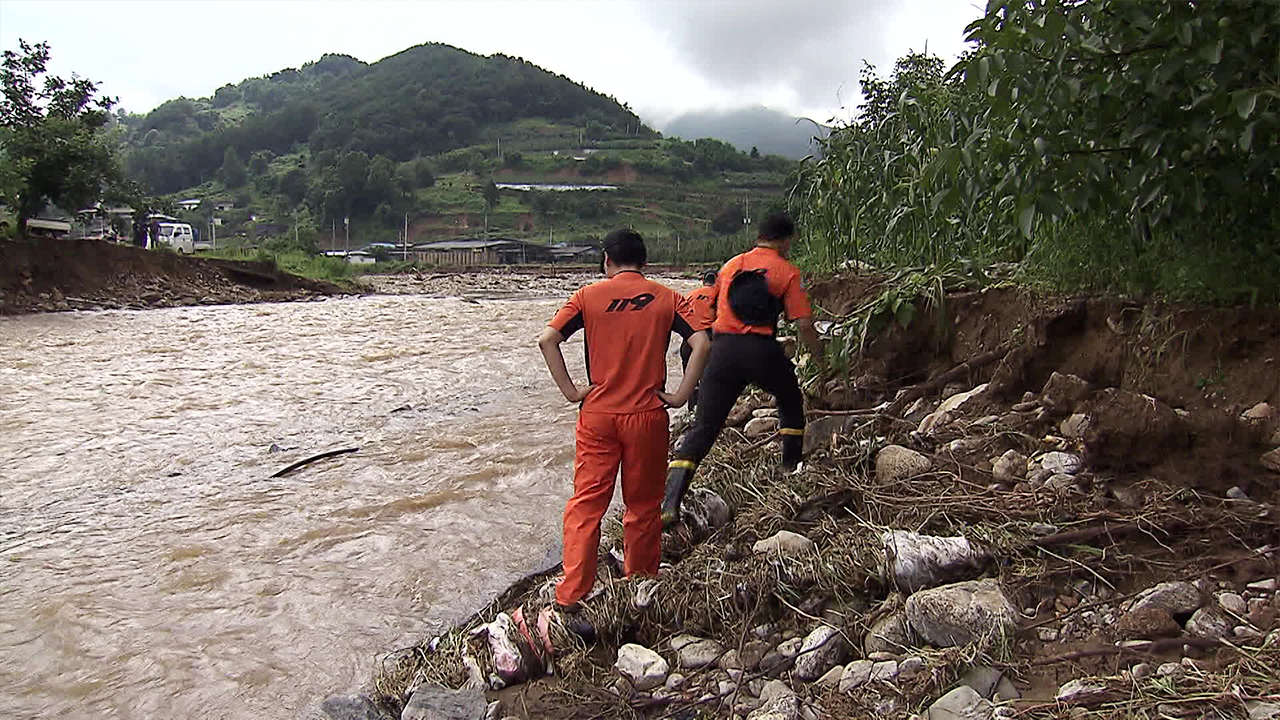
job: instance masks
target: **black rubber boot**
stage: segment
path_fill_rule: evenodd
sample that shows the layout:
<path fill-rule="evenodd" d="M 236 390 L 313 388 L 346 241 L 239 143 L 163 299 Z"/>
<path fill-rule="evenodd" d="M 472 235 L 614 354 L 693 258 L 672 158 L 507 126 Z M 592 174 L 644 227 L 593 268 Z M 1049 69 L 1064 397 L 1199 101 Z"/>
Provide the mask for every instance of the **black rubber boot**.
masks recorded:
<path fill-rule="evenodd" d="M 795 470 L 799 465 L 802 460 L 803 452 L 803 435 L 783 434 L 781 439 L 782 449 L 782 465 L 783 469 L 789 472 Z"/>
<path fill-rule="evenodd" d="M 677 460 L 672 462 L 666 482 L 664 498 L 661 513 L 662 523 L 664 528 L 674 525 L 679 519 L 681 502 L 696 471 L 696 464 L 687 460 Z"/>

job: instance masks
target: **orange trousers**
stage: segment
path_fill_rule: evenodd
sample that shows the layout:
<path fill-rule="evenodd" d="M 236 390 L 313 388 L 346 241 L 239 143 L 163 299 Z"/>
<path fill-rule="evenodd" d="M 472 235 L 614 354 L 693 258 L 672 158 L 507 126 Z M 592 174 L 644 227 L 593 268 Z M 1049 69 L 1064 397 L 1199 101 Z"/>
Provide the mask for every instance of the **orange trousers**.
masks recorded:
<path fill-rule="evenodd" d="M 669 435 L 668 415 L 664 409 L 627 414 L 580 412 L 575 433 L 574 492 L 564 511 L 563 579 L 556 588 L 556 601 L 563 606 L 580 600 L 590 592 L 595 580 L 602 520 L 613 496 L 615 481 L 620 466 L 624 505 L 624 570 L 626 575 L 657 575 L 661 556 L 661 525 L 660 508 L 664 491 Z"/>

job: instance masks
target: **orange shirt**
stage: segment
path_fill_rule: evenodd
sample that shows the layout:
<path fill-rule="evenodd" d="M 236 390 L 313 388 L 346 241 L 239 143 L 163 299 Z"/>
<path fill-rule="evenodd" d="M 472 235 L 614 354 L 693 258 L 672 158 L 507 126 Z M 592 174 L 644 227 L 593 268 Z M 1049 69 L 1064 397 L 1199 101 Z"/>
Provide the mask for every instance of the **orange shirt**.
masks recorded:
<path fill-rule="evenodd" d="M 662 389 L 666 380 L 666 354 L 671 333 L 676 332 L 686 339 L 695 332 L 695 314 L 688 301 L 677 292 L 645 278 L 639 271 L 623 270 L 611 278 L 579 289 L 548 323 L 567 338 L 579 329 L 585 330 L 585 351 L 588 379 L 596 387 L 585 399 L 581 410 L 617 414 L 662 409 L 664 405 L 655 392 Z"/>
<path fill-rule="evenodd" d="M 716 296 L 716 286 L 704 286 L 687 293 L 686 298 L 694 309 L 696 322 L 693 326 L 695 330 L 701 330 L 709 328 L 714 317 L 714 311 Z"/>
<path fill-rule="evenodd" d="M 782 299 L 786 315 L 793 320 L 812 316 L 812 311 L 797 268 L 783 257 L 775 248 L 757 247 L 749 251 L 731 258 L 718 273 L 716 292 L 715 318 L 712 328 L 716 334 L 750 334 L 773 335 L 772 328 L 760 326 L 749 326 L 741 322 L 733 312 L 728 301 L 728 288 L 735 274 L 741 270 L 765 270 L 765 278 L 771 294 Z"/>

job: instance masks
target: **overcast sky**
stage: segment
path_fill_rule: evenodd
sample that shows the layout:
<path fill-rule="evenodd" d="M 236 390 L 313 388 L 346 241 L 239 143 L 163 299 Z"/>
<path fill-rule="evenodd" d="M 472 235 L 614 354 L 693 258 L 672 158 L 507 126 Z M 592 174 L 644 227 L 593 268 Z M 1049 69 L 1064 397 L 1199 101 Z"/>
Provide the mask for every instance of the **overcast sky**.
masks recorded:
<path fill-rule="evenodd" d="M 906 51 L 926 48 L 950 61 L 963 49 L 963 27 L 980 13 L 981 0 L 319 0 L 130 0 L 0 0 L 0 49 L 17 50 L 18 39 L 51 43 L 53 73 L 91 78 L 131 112 L 144 112 L 174 96 L 205 97 L 222 85 L 300 65 L 329 53 L 344 53 L 369 63 L 423 42 L 441 42 L 486 55 L 499 52 L 523 58 L 627 103 L 656 127 L 683 111 L 761 105 L 818 120 L 847 116 L 857 101 L 857 80 L 864 58 L 885 70 Z"/>

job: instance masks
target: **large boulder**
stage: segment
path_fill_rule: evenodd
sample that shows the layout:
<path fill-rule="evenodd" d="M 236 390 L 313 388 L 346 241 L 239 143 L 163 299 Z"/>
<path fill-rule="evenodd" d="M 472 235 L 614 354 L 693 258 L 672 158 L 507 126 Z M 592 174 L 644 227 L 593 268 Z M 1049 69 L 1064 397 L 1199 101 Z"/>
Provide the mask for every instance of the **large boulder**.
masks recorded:
<path fill-rule="evenodd" d="M 891 530 L 883 533 L 881 537 L 883 556 L 881 567 L 881 575 L 903 592 L 907 593 L 948 583 L 976 577 L 991 559 L 990 554 L 961 536 L 947 537 L 930 536 L 902 530 Z"/>
<path fill-rule="evenodd" d="M 778 430 L 780 420 L 776 417 L 757 417 L 748 421 L 743 431 L 748 438 L 760 438 L 770 435 Z"/>
<path fill-rule="evenodd" d="M 888 484 L 911 478 L 920 475 L 929 471 L 931 467 L 931 460 L 923 454 L 905 447 L 894 445 L 890 445 L 883 448 L 877 453 L 875 474 L 877 482 L 881 484 Z"/>
<path fill-rule="evenodd" d="M 1011 636 L 1017 629 L 1019 613 L 995 579 L 968 581 L 920 591 L 907 598 L 906 615 L 910 630 L 925 641 L 937 647 L 965 646 L 974 643 L 984 645 L 1001 642 Z"/>
<path fill-rule="evenodd" d="M 828 625 L 821 625 L 806 636 L 796 658 L 793 672 L 796 677 L 805 681 L 812 681 L 818 679 L 835 666 L 843 662 L 849 651 L 849 645 L 840 630 Z"/>
<path fill-rule="evenodd" d="M 646 691 L 663 685 L 667 678 L 669 667 L 667 662 L 657 653 L 641 645 L 628 643 L 619 648 L 614 668 L 620 675 L 628 680 L 637 690 Z"/>
<path fill-rule="evenodd" d="M 984 396 L 990 386 L 984 383 L 966 392 L 957 393 L 945 399 L 936 411 L 923 418 L 917 429 L 921 435 L 928 436 L 949 424 L 959 417 L 963 415 L 962 408 L 971 401 Z"/>
<path fill-rule="evenodd" d="M 423 685 L 413 692 L 401 715 L 401 720 L 483 720 L 486 714 L 488 703 L 483 692 L 478 689 L 464 689 L 456 691 L 433 685 Z"/>

